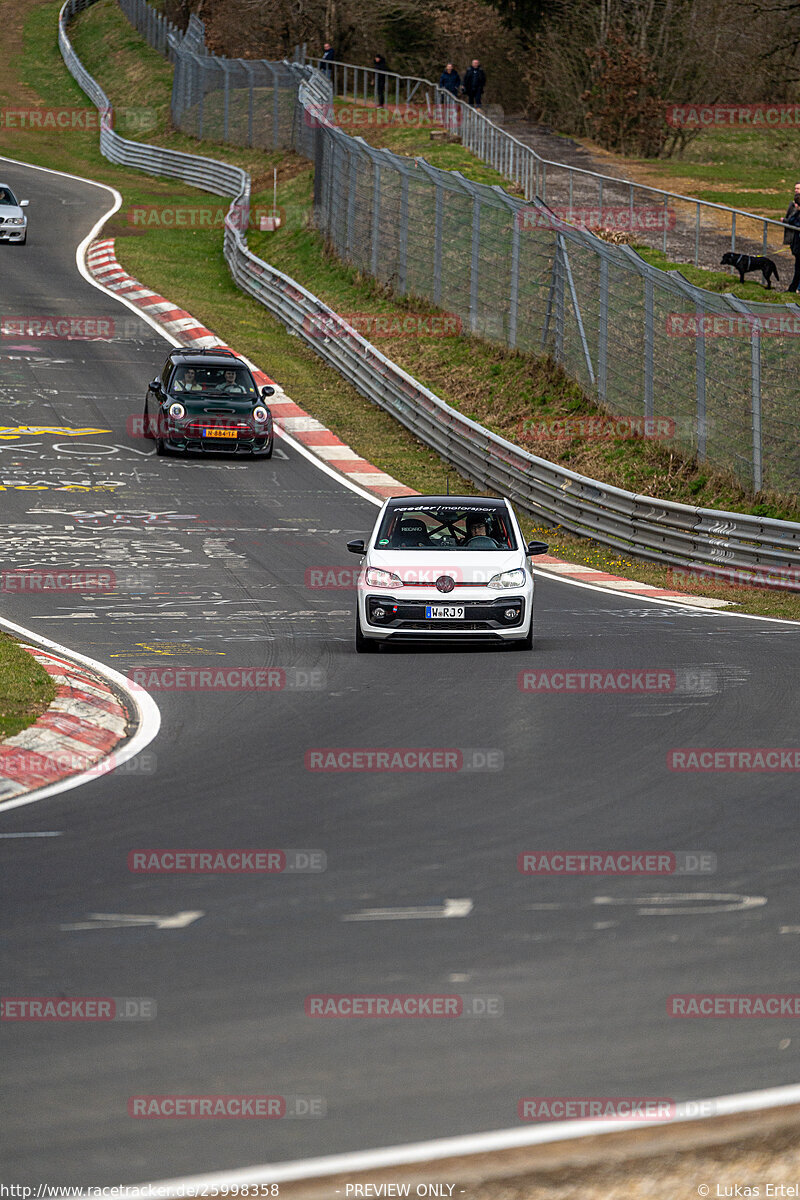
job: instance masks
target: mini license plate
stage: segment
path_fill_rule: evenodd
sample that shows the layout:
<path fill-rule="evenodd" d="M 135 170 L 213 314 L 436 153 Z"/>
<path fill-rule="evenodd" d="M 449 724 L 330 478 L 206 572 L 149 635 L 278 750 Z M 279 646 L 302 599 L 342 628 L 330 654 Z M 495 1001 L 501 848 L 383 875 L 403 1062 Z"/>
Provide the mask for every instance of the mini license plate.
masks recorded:
<path fill-rule="evenodd" d="M 205 428 L 204 431 L 203 436 L 207 438 L 215 437 L 218 438 L 235 439 L 237 436 L 237 432 L 235 429 L 219 428 Z"/>
<path fill-rule="evenodd" d="M 460 619 L 464 617 L 464 606 L 440 606 L 426 606 L 426 619 Z"/>

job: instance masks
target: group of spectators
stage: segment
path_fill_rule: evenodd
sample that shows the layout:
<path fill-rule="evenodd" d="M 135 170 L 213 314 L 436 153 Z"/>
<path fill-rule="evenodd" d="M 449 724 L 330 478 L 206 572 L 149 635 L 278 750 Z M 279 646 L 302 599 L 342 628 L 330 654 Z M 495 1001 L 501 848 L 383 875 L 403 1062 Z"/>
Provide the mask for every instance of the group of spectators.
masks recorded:
<path fill-rule="evenodd" d="M 453 63 L 447 63 L 439 81 L 439 88 L 457 97 L 463 96 L 471 106 L 480 109 L 482 104 L 482 97 L 486 82 L 486 74 L 480 64 L 479 59 L 475 58 L 465 73 L 463 79 L 455 69 Z M 380 54 L 375 54 L 373 59 L 376 97 L 378 105 L 382 107 L 385 103 L 387 64 L 385 57 Z M 332 71 L 331 63 L 337 61 L 335 52 L 330 42 L 325 42 L 320 67 L 326 74 Z"/>

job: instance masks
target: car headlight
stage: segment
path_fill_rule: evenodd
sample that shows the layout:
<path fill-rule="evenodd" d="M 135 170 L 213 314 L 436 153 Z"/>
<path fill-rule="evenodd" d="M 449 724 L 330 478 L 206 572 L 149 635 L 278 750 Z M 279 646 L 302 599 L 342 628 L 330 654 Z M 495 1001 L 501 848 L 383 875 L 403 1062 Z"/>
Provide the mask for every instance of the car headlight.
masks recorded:
<path fill-rule="evenodd" d="M 366 583 L 368 586 L 383 587 L 396 587 L 403 586 L 402 581 L 398 576 L 393 573 L 383 570 L 375 568 L 368 568 L 366 574 Z"/>
<path fill-rule="evenodd" d="M 21 217 L 17 218 L 11 217 L 6 219 L 6 224 L 11 225 L 22 225 L 24 222 L 24 218 Z"/>
<path fill-rule="evenodd" d="M 269 415 L 266 409 L 262 406 L 256 406 L 253 411 L 253 417 L 256 422 L 262 423 L 268 420 Z"/>
<path fill-rule="evenodd" d="M 173 402 L 169 408 L 169 415 L 175 419 L 179 419 L 185 417 L 185 408 L 180 402 Z"/>
<path fill-rule="evenodd" d="M 524 586 L 526 581 L 526 573 L 524 569 L 520 568 L 516 568 L 497 574 L 491 578 L 486 586 L 495 590 L 511 588 L 518 588 Z"/>

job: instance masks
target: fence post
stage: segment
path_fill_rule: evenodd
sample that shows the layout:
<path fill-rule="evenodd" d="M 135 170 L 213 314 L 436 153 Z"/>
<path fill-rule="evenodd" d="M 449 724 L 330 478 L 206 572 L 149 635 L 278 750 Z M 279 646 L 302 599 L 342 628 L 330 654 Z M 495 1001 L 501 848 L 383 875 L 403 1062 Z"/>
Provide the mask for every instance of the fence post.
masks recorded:
<path fill-rule="evenodd" d="M 347 256 L 352 259 L 355 240 L 355 225 L 357 182 L 357 171 L 358 165 L 357 158 L 358 152 L 352 139 L 349 139 L 351 143 L 348 147 L 349 166 L 346 244 Z"/>
<path fill-rule="evenodd" d="M 752 467 L 753 489 L 756 494 L 762 490 L 763 484 L 762 396 L 761 378 L 762 374 L 760 321 L 753 319 L 754 315 L 745 303 L 731 294 L 724 294 L 723 298 L 734 309 L 750 318 L 751 380 Z"/>
<path fill-rule="evenodd" d="M 608 332 L 609 288 L 609 268 L 608 261 L 605 255 L 601 255 L 600 262 L 600 288 L 598 322 L 598 356 L 597 381 L 598 397 L 602 403 L 606 403 L 607 395 L 607 366 Z"/>
<path fill-rule="evenodd" d="M 277 150 L 281 147 L 280 132 L 280 107 L 279 80 L 276 68 L 270 64 L 270 69 L 272 74 L 273 94 L 273 149 Z"/>
<path fill-rule="evenodd" d="M 480 198 L 477 192 L 473 190 L 472 236 L 470 282 L 470 318 L 471 330 L 474 334 L 478 329 L 478 305 L 480 254 Z"/>
<path fill-rule="evenodd" d="M 705 462 L 707 457 L 707 424 L 706 401 L 706 354 L 705 337 L 701 334 L 703 310 L 702 305 L 697 302 L 695 309 L 698 327 L 698 334 L 695 339 L 696 345 L 696 391 L 697 413 L 696 417 L 697 457 L 699 462 Z"/>
<path fill-rule="evenodd" d="M 375 279 L 379 277 L 380 214 L 381 198 L 381 171 L 379 158 L 371 155 L 371 162 L 373 173 L 372 226 L 371 261 L 371 273 Z"/>
<path fill-rule="evenodd" d="M 564 252 L 564 243 L 562 234 L 556 234 L 557 243 L 554 264 L 555 294 L 556 322 L 555 347 L 554 358 L 559 364 L 563 362 L 564 354 L 565 297 L 563 260 Z"/>
<path fill-rule="evenodd" d="M 401 207 L 399 233 L 398 258 L 398 291 L 400 295 L 405 295 L 407 282 L 408 224 L 408 190 L 409 186 L 408 175 L 403 171 L 401 178 Z"/>
<path fill-rule="evenodd" d="M 654 287 L 653 280 L 649 273 L 644 278 L 645 320 L 645 350 L 644 373 L 644 415 L 645 419 L 653 417 L 654 401 Z"/>

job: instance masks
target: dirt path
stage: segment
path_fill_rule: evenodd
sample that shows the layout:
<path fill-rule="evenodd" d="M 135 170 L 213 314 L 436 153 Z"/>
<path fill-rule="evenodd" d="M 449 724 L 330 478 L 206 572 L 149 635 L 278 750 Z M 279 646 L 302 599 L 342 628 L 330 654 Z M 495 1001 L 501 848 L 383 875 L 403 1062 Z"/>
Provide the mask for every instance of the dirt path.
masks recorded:
<path fill-rule="evenodd" d="M 654 167 L 623 159 L 591 144 L 553 133 L 550 129 L 519 117 L 506 117 L 501 124 L 504 129 L 548 161 L 599 173 L 620 180 L 620 185 L 604 182 L 602 208 L 619 206 L 628 209 L 631 204 L 631 183 L 691 195 L 692 180 L 660 177 Z M 677 203 L 674 207 L 674 224 L 668 229 L 666 251 L 673 261 L 694 263 L 697 244 L 699 266 L 719 271 L 722 254 L 731 248 L 730 219 L 727 213 L 704 208 L 698 238 L 695 206 Z M 597 180 L 548 166 L 546 174 L 546 194 L 542 197 L 551 207 L 598 208 Z M 782 246 L 779 231 L 769 228 L 767 255 L 775 261 L 785 286 L 791 277 L 794 264 L 788 249 Z M 755 255 L 763 253 L 762 226 L 737 220 L 736 250 Z M 638 228 L 634 239 L 659 250 L 664 250 L 663 225 L 657 229 Z M 634 187 L 633 202 L 636 211 L 660 208 L 655 199 Z M 662 221 L 661 211 L 652 213 L 652 219 Z M 761 281 L 760 275 L 750 275 L 748 281 Z M 572 177 L 572 192 L 570 196 L 570 173 Z M 777 208 L 770 216 L 779 216 Z"/>

